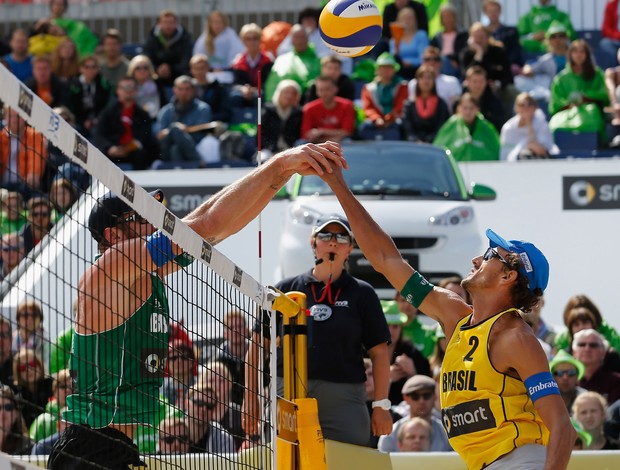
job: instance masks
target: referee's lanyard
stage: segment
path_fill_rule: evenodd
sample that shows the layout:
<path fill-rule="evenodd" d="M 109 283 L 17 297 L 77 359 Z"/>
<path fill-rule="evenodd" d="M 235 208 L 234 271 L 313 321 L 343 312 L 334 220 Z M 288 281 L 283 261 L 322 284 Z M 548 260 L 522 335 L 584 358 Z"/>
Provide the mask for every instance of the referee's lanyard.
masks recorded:
<path fill-rule="evenodd" d="M 310 285 L 313 297 L 315 303 L 310 309 L 307 316 L 307 334 L 308 348 L 313 347 L 313 325 L 314 321 L 327 321 L 333 313 L 333 306 L 337 301 L 341 292 L 341 288 L 338 289 L 334 298 L 332 296 L 331 274 L 319 297 L 317 299 L 315 282 Z"/>

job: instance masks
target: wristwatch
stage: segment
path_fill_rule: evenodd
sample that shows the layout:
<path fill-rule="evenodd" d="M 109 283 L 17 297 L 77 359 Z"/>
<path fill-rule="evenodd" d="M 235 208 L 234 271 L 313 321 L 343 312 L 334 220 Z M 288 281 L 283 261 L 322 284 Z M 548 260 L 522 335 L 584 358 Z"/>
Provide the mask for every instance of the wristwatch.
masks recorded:
<path fill-rule="evenodd" d="M 384 410 L 389 411 L 391 407 L 391 401 L 388 399 L 381 399 L 383 400 L 373 401 L 372 404 L 372 408 L 380 408 Z"/>

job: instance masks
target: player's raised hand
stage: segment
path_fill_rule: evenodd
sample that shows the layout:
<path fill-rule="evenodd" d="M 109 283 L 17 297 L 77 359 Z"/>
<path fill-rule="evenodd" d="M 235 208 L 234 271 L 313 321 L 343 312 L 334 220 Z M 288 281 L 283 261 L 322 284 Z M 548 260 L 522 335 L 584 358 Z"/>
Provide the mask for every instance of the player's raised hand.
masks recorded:
<path fill-rule="evenodd" d="M 340 143 L 328 141 L 323 143 L 317 144 L 308 143 L 282 152 L 278 155 L 282 166 L 282 173 L 298 173 L 302 175 L 317 175 L 321 176 L 326 173 L 334 172 L 334 168 L 347 168 Z"/>

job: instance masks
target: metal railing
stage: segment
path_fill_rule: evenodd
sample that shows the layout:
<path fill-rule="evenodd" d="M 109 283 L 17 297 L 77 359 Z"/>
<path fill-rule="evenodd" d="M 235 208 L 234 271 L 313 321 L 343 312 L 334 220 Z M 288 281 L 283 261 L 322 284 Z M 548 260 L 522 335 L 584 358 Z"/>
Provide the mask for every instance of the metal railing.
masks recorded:
<path fill-rule="evenodd" d="M 84 21 L 94 33 L 101 37 L 108 28 L 115 28 L 122 32 L 125 43 L 142 43 L 156 22 L 157 14 L 164 9 L 173 9 L 179 16 L 181 24 L 196 38 L 203 32 L 206 15 L 215 8 L 229 15 L 231 26 L 237 31 L 245 24 L 251 22 L 264 26 L 275 20 L 281 20 L 294 23 L 300 10 L 305 7 L 319 5 L 319 0 L 298 0 L 294 2 L 287 0 L 123 0 L 109 1 L 80 0 L 70 3 L 66 17 Z M 17 27 L 29 28 L 39 19 L 49 16 L 49 5 L 36 0 L 31 4 L 4 3 L 0 0 L 0 36 L 4 37 L 13 29 Z"/>

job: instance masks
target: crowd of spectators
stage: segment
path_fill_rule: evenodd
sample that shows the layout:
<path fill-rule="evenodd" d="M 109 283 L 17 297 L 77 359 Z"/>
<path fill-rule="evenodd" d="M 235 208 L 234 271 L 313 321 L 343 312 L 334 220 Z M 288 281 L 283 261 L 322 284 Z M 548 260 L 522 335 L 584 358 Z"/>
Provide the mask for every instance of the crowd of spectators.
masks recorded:
<path fill-rule="evenodd" d="M 441 29 L 430 36 L 428 13 L 422 2 L 397 0 L 384 6 L 383 36 L 375 48 L 365 56 L 353 59 L 334 55 L 322 41 L 318 29 L 319 7 L 300 10 L 297 25 L 277 21 L 267 25 L 248 24 L 234 30 L 227 15 L 216 10 L 209 13 L 202 32 L 185 29 L 174 10 L 162 10 L 141 44 L 134 44 L 134 57 L 123 56 L 123 34 L 113 29 L 92 32 L 84 23 L 67 18 L 67 1 L 50 1 L 50 14 L 27 29 L 15 29 L 6 40 L 5 64 L 52 107 L 64 106 L 73 115 L 75 127 L 123 169 L 165 168 L 170 166 L 251 165 L 256 156 L 256 108 L 259 85 L 263 85 L 262 136 L 267 141 L 265 158 L 280 147 L 302 141 L 365 139 L 394 139 L 434 143 L 450 149 L 458 160 L 543 159 L 561 152 L 547 136 L 566 131 L 594 134 L 599 149 L 620 144 L 617 91 L 617 2 L 610 1 L 604 11 L 603 40 L 597 50 L 602 63 L 597 65 L 590 44 L 578 39 L 569 15 L 547 0 L 540 0 L 513 25 L 501 22 L 502 2 L 495 0 L 483 0 L 475 11 L 456 2 L 444 4 L 438 14 Z M 283 105 L 274 99 L 277 86 L 284 80 L 294 80 L 300 87 L 299 99 Z M 496 128 L 488 132 L 482 119 L 467 119 L 456 127 L 464 92 L 469 92 L 467 102 Z M 540 112 L 525 114 L 514 106 L 519 91 L 530 94 Z M 338 100 L 317 94 L 318 81 L 327 95 L 335 94 Z M 483 155 L 475 150 L 482 145 L 490 147 Z M 316 121 L 317 110 L 329 116 Z M 542 137 L 529 130 L 533 128 L 546 134 Z M 341 117 L 343 105 L 348 108 L 345 119 Z M 421 91 L 416 87 L 421 75 Z"/>

